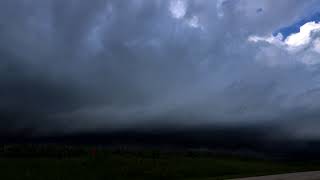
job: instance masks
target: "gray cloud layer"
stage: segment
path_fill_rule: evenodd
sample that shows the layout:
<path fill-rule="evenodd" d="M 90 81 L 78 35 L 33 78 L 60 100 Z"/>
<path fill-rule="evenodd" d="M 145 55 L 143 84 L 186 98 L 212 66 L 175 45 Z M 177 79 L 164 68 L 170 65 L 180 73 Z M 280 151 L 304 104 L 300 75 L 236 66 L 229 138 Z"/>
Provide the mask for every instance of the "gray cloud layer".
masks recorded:
<path fill-rule="evenodd" d="M 202 0 L 194 1 L 144 0 L 122 1 L 114 0 L 70 1 L 58 0 L 35 0 L 23 1 L 1 0 L 0 5 L 0 100 L 1 129 L 5 131 L 14 131 L 29 128 L 39 131 L 76 131 L 133 127 L 145 124 L 209 125 L 222 124 L 242 125 L 251 124 L 273 124 L 280 127 L 298 137 L 317 137 L 319 112 L 319 68 L 317 64 L 310 66 L 300 63 L 295 59 L 307 56 L 314 59 L 320 57 L 305 51 L 302 55 L 291 54 L 280 48 L 264 43 L 250 43 L 247 38 L 252 35 L 269 35 L 280 28 L 291 24 L 306 13 L 317 1 L 286 0 L 278 1 L 224 0 L 220 1 Z M 169 6 L 181 13 L 181 17 L 174 17 Z"/>

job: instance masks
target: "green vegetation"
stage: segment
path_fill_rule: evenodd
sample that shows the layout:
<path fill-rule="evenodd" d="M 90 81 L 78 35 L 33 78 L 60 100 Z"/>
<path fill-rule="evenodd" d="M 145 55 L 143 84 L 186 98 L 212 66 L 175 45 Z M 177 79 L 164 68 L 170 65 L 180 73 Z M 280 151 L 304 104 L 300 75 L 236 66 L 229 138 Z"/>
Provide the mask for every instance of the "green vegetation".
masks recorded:
<path fill-rule="evenodd" d="M 261 160 L 248 158 L 219 156 L 206 153 L 194 152 L 187 152 L 183 153 L 140 150 L 130 151 L 103 149 L 83 148 L 76 148 L 72 147 L 60 148 L 53 146 L 46 146 L 42 147 L 34 146 L 12 146 L 8 147 L 2 147 L 0 162 L 0 179 L 5 179 L 9 180 L 13 179 L 52 180 L 68 180 L 73 179 L 82 180 L 93 179 L 102 180 L 109 179 L 113 180 L 140 179 L 153 179 L 179 179 L 202 180 L 224 179 L 228 178 L 283 173 L 301 171 L 320 170 L 320 162 L 276 162 L 268 160 Z"/>

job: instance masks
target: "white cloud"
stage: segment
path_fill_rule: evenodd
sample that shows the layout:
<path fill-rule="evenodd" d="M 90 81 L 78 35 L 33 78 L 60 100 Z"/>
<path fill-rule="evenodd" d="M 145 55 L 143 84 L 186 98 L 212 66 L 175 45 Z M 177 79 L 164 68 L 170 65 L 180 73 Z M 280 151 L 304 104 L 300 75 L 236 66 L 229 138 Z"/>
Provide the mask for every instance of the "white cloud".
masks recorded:
<path fill-rule="evenodd" d="M 300 27 L 300 32 L 296 33 L 291 35 L 285 39 L 285 44 L 292 48 L 306 45 L 310 43 L 311 41 L 311 33 L 320 30 L 320 23 L 313 22 L 309 22 Z"/>
<path fill-rule="evenodd" d="M 285 39 L 283 40 L 282 41 L 283 37 L 281 33 L 280 33 L 276 36 L 271 35 L 267 36 L 251 36 L 247 39 L 251 42 L 255 42 L 256 43 L 262 41 L 275 45 L 279 46 L 283 46 L 285 48 L 289 51 L 293 51 L 294 52 L 308 45 L 312 42 L 312 38 L 311 35 L 312 33 L 320 31 L 320 23 L 313 22 L 309 22 L 300 27 L 300 32 L 292 34 Z"/>
<path fill-rule="evenodd" d="M 177 18 L 175 19 L 180 19 L 184 17 L 186 13 L 187 7 L 187 5 L 185 1 L 181 0 L 174 0 L 170 2 L 170 6 L 169 9 L 171 13 L 172 17 Z"/>
<path fill-rule="evenodd" d="M 198 16 L 196 15 L 186 16 L 187 11 L 187 7 L 188 5 L 186 1 L 182 0 L 172 0 L 170 3 L 169 9 L 172 17 L 180 20 L 185 24 L 192 28 L 196 28 L 203 29 L 203 25 L 200 22 L 200 20 Z"/>
<path fill-rule="evenodd" d="M 320 23 L 313 22 L 309 22 L 300 27 L 300 31 L 292 34 L 285 39 L 284 40 L 281 32 L 276 36 L 271 35 L 267 36 L 249 36 L 248 41 L 255 43 L 261 42 L 265 42 L 273 46 L 275 46 L 297 57 L 297 61 L 307 65 L 312 65 L 320 63 L 317 59 L 319 59 L 320 51 L 320 39 L 312 36 L 312 33 L 319 32 L 320 30 Z"/>
<path fill-rule="evenodd" d="M 256 42 L 254 43 L 261 42 L 265 42 L 276 45 L 281 46 L 282 46 L 285 44 L 282 42 L 283 36 L 280 32 L 277 36 L 263 36 L 265 37 L 259 36 L 251 36 L 247 39 L 251 42 Z"/>

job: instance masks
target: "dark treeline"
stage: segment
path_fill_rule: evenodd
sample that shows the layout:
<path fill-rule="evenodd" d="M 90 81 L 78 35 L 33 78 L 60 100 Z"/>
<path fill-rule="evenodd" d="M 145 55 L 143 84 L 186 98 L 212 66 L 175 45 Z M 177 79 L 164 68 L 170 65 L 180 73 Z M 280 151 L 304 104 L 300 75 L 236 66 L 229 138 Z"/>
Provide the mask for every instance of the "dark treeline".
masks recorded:
<path fill-rule="evenodd" d="M 223 130 L 209 131 L 210 130 L 189 131 L 126 131 L 107 133 L 87 133 L 56 136 L 26 137 L 4 137 L 0 138 L 1 145 L 0 156 L 8 156 L 13 157 L 17 156 L 62 157 L 70 157 L 87 156 L 92 154 L 92 150 L 97 150 L 100 154 L 118 151 L 135 152 L 150 150 L 154 152 L 155 150 L 161 153 L 166 152 L 172 152 L 187 153 L 191 152 L 204 153 L 223 155 L 236 155 L 263 158 L 280 159 L 292 159 L 297 160 L 302 159 L 320 159 L 320 145 L 319 141 L 295 140 L 283 138 L 268 138 L 264 136 L 264 133 L 258 130 L 253 131 L 243 130 L 238 130 L 229 131 Z"/>

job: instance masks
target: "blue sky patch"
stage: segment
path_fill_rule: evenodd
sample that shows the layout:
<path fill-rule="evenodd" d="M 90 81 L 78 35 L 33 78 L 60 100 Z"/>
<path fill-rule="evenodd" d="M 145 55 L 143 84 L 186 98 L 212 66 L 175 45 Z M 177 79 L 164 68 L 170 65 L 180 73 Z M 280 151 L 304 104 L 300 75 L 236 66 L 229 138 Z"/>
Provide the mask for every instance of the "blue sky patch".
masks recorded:
<path fill-rule="evenodd" d="M 302 19 L 289 26 L 285 27 L 282 28 L 278 30 L 273 33 L 274 36 L 280 33 L 282 34 L 284 39 L 285 39 L 290 35 L 294 33 L 298 33 L 300 31 L 300 27 L 308 22 L 312 21 L 319 22 L 320 20 L 320 12 L 319 12 L 312 15 Z"/>

